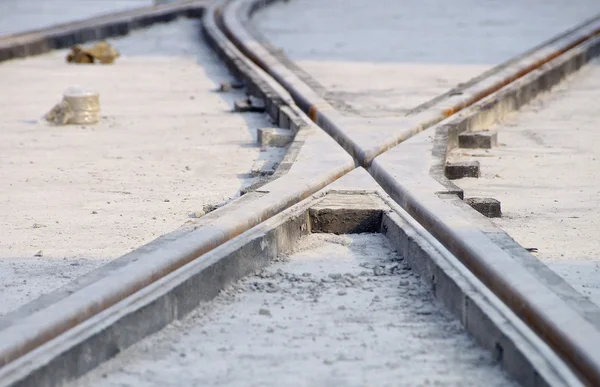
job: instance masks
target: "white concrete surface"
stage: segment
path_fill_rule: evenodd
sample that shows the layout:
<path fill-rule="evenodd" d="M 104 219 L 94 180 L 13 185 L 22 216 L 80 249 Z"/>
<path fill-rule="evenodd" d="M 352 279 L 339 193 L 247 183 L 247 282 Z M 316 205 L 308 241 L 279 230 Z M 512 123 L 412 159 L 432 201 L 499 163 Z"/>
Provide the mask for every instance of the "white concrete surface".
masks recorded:
<path fill-rule="evenodd" d="M 83 20 L 92 17 L 154 4 L 152 0 L 86 0 L 82 1 L 66 0 L 1 0 L 0 5 L 0 36 L 25 32 L 53 26 L 59 24 Z"/>
<path fill-rule="evenodd" d="M 463 0 L 449 2 L 440 0 L 416 0 L 408 1 L 386 0 L 292 0 L 273 5 L 255 14 L 255 24 L 264 35 L 328 90 L 333 98 L 345 102 L 352 109 L 347 114 L 366 116 L 388 116 L 399 115 L 496 65 L 529 49 L 600 12 L 600 3 L 596 0 L 537 0 L 531 1 L 509 0 L 493 0 L 489 1 Z"/>
<path fill-rule="evenodd" d="M 513 384 L 490 358 L 434 300 L 428 290 L 405 265 L 381 234 L 342 235 L 314 234 L 301 239 L 293 252 L 257 275 L 242 280 L 209 304 L 200 308 L 183 321 L 174 323 L 155 335 L 137 344 L 71 385 L 76 386 L 153 386 L 176 385 L 240 386 L 418 386 L 425 385 L 448 386 L 509 386 Z"/>
<path fill-rule="evenodd" d="M 229 74 L 209 48 L 199 38 L 199 21 L 183 20 L 160 25 L 111 41 L 122 53 L 114 65 L 70 65 L 65 62 L 65 51 L 0 64 L 0 77 L 3 91 L 0 95 L 0 182 L 0 315 L 102 264 L 179 227 L 191 219 L 187 216 L 208 204 L 219 204 L 235 196 L 242 187 L 256 181 L 250 175 L 251 168 L 262 160 L 272 160 L 281 157 L 283 149 L 265 148 L 263 152 L 255 143 L 257 128 L 268 124 L 265 115 L 253 113 L 230 113 L 232 101 L 243 96 L 242 90 L 226 94 L 214 92 L 220 81 L 229 80 Z M 51 126 L 40 119 L 60 99 L 65 89 L 75 83 L 100 92 L 101 122 L 93 126 Z M 42 257 L 35 256 L 40 250 Z"/>
<path fill-rule="evenodd" d="M 593 302 L 600 305 L 600 161 L 600 111 L 597 104 L 600 99 L 600 60 L 596 60 L 551 91 L 491 129 L 498 130 L 499 147 L 488 150 L 455 149 L 451 156 L 452 160 L 479 159 L 481 166 L 481 179 L 466 178 L 454 181 L 465 191 L 465 196 L 493 197 L 501 201 L 503 217 L 493 220 L 525 248 L 538 248 L 537 257 Z"/>

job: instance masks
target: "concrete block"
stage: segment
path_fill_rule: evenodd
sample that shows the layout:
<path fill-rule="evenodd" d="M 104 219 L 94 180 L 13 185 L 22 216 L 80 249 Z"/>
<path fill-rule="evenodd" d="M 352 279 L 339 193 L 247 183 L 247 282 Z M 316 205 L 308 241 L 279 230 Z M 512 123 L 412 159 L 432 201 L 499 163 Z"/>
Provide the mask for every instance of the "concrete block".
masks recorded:
<path fill-rule="evenodd" d="M 233 89 L 240 89 L 244 88 L 244 83 L 241 81 L 233 80 L 235 81 L 227 82 L 222 82 L 219 87 L 218 91 L 225 92 L 227 92 Z"/>
<path fill-rule="evenodd" d="M 350 234 L 354 233 L 375 232 L 379 232 L 381 228 L 383 213 L 385 207 L 378 197 L 374 195 L 344 194 L 329 193 L 324 200 L 316 204 L 309 209 L 309 213 L 312 233 Z"/>
<path fill-rule="evenodd" d="M 458 136 L 459 148 L 468 148 L 470 149 L 477 148 L 489 149 L 497 145 L 497 132 L 487 131 L 480 131 L 478 132 L 464 132 Z"/>
<path fill-rule="evenodd" d="M 284 147 L 293 141 L 294 135 L 292 131 L 286 129 L 274 128 L 259 128 L 258 131 L 257 141 L 259 145 L 263 146 Z"/>
<path fill-rule="evenodd" d="M 239 112 L 256 112 L 261 113 L 265 112 L 265 105 L 263 101 L 254 97 L 250 97 L 242 100 L 238 100 L 234 102 L 234 111 Z"/>
<path fill-rule="evenodd" d="M 293 114 L 292 110 L 287 106 L 280 106 L 278 126 L 281 128 L 286 129 L 291 129 L 291 127 L 290 118 Z"/>
<path fill-rule="evenodd" d="M 278 162 L 271 160 L 260 159 L 256 160 L 251 168 L 251 172 L 250 173 L 252 177 L 259 177 L 270 176 L 274 174 L 278 166 Z"/>
<path fill-rule="evenodd" d="M 289 123 L 290 121 L 289 128 L 295 133 L 297 133 L 300 129 L 306 125 L 306 122 L 300 117 L 296 114 L 292 114 L 294 115 L 289 116 Z"/>
<path fill-rule="evenodd" d="M 265 102 L 265 109 L 266 113 L 270 116 L 273 123 L 276 124 L 279 122 L 279 110 L 280 100 L 275 96 L 266 96 L 268 97 L 264 100 Z"/>
<path fill-rule="evenodd" d="M 493 198 L 480 198 L 474 197 L 465 199 L 466 203 L 483 215 L 489 218 L 497 217 L 501 217 L 501 202 Z"/>
<path fill-rule="evenodd" d="M 467 161 L 461 162 L 447 163 L 445 167 L 445 176 L 449 179 L 458 179 L 466 177 L 473 177 L 478 178 L 480 175 L 480 165 L 479 161 Z"/>

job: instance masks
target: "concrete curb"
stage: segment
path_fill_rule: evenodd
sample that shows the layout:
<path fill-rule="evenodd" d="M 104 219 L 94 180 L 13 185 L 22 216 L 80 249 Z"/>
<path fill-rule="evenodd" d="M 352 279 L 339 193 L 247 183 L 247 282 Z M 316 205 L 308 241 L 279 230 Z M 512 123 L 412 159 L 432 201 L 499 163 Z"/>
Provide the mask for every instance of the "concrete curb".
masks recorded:
<path fill-rule="evenodd" d="M 451 253 L 406 212 L 391 200 L 384 200 L 392 210 L 384 216 L 382 231 L 402 255 L 407 258 L 411 267 L 431 288 L 434 295 L 462 324 L 467 331 L 485 348 L 491 352 L 507 372 L 523 386 L 557 386 L 562 385 L 575 386 L 580 384 L 577 378 L 565 365 L 557 355 L 471 272 Z"/>
<path fill-rule="evenodd" d="M 579 374 L 587 384 L 595 385 L 594 372 L 600 360 L 600 335 L 595 326 L 574 309 L 538 276 L 533 274 L 498 244 L 497 241 L 482 231 L 480 225 L 469 220 L 465 215 L 466 205 L 457 208 L 454 201 L 459 201 L 455 195 L 435 195 L 444 187 L 425 174 L 417 174 L 414 170 L 428 169 L 421 161 L 417 165 L 407 162 L 407 154 L 423 148 L 409 149 L 402 144 L 374 160 L 370 172 L 383 189 L 446 248 L 537 334 Z M 537 371 L 543 379 L 547 378 L 541 369 Z M 510 367 L 503 363 L 510 372 Z"/>
<path fill-rule="evenodd" d="M 181 16 L 200 18 L 207 3 L 207 0 L 194 0 L 151 6 L 92 18 L 82 21 L 60 25 L 20 34 L 16 34 L 0 37 L 0 62 L 13 59 L 39 55 L 57 49 L 69 48 L 73 45 L 110 37 L 126 35 L 133 30 L 146 27 L 152 24 L 171 21 Z"/>
<path fill-rule="evenodd" d="M 458 145 L 458 135 L 465 131 L 478 131 L 487 129 L 506 115 L 521 108 L 540 94 L 549 90 L 571 74 L 577 71 L 592 59 L 600 55 L 600 36 L 594 37 L 526 75 L 490 96 L 483 99 L 459 114 L 452 117 L 435 126 L 435 135 L 433 155 L 435 161 L 430 171 L 431 175 L 451 192 L 460 192 L 459 196 L 462 198 L 462 190 L 447 179 L 444 172 L 447 154 Z"/>

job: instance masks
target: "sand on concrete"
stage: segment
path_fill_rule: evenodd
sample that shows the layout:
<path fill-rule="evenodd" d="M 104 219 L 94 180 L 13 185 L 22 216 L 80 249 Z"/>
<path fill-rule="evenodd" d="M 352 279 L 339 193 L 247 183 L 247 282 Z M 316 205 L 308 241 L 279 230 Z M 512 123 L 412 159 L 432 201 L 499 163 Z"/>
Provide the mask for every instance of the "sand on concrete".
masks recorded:
<path fill-rule="evenodd" d="M 373 117 L 403 115 L 416 106 L 481 73 L 486 70 L 523 52 L 599 13 L 600 2 L 593 0 L 537 0 L 533 1 L 507 0 L 480 1 L 476 0 L 443 1 L 439 0 L 374 0 L 367 2 L 363 0 L 291 0 L 272 5 L 256 14 L 254 24 L 272 44 L 282 49 L 298 65 L 328 90 L 328 98 L 342 102 L 333 105 L 346 107 L 345 114 Z"/>
<path fill-rule="evenodd" d="M 265 115 L 253 113 L 230 113 L 233 101 L 244 96 L 244 92 L 215 93 L 219 82 L 230 80 L 230 75 L 200 37 L 198 20 L 181 19 L 173 23 L 161 24 L 119 39 L 109 40 L 122 53 L 114 65 L 70 65 L 65 63 L 66 51 L 57 51 L 45 55 L 0 63 L 0 78 L 3 91 L 0 95 L 0 234 L 0 315 L 102 264 L 179 227 L 190 220 L 189 215 L 208 204 L 219 204 L 236 196 L 241 188 L 256 181 L 250 174 L 252 166 L 262 160 L 278 160 L 284 150 L 270 148 L 260 149 L 256 144 L 256 128 L 268 125 Z M 65 89 L 76 84 L 99 91 L 102 120 L 95 126 L 52 126 L 41 120 L 42 115 L 61 99 Z"/>
<path fill-rule="evenodd" d="M 548 93 L 539 98 L 490 129 L 498 131 L 499 147 L 488 150 L 454 149 L 449 160 L 479 160 L 481 167 L 480 179 L 468 178 L 453 181 L 465 190 L 465 197 L 492 197 L 501 201 L 503 216 L 493 221 L 524 247 L 538 249 L 536 256 L 581 293 L 600 306 L 600 133 L 598 129 L 600 124 L 600 60 L 596 59 Z"/>
<path fill-rule="evenodd" d="M 87 0 L 83 1 L 65 0 L 1 0 L 0 5 L 0 36 L 20 33 L 49 27 L 60 24 L 83 20 L 92 17 L 139 7 L 150 6 L 155 2 L 151 0 Z"/>
<path fill-rule="evenodd" d="M 262 271 L 239 282 L 183 320 L 175 322 L 160 332 L 135 345 L 72 384 L 76 386 L 149 386 L 180 385 L 240 386 L 417 386 L 421 385 L 462 386 L 468 385 L 509 386 L 513 384 L 492 360 L 435 301 L 430 293 L 381 234 L 334 235 L 328 234 L 313 234 L 300 239 L 294 251 Z"/>

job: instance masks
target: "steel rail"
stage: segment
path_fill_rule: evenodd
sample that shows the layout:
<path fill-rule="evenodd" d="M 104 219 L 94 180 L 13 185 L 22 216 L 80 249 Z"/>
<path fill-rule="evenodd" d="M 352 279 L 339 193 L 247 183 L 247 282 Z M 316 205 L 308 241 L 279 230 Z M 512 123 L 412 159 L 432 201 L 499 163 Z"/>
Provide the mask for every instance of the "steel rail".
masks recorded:
<path fill-rule="evenodd" d="M 301 182 L 284 192 L 280 191 L 256 200 L 252 208 L 256 212 L 225 216 L 222 221 L 212 227 L 212 233 L 206 236 L 190 235 L 177 245 L 176 257 L 167 261 L 157 259 L 157 263 L 146 267 L 143 274 L 131 268 L 122 271 L 117 279 L 120 286 L 113 288 L 115 281 L 95 283 L 86 295 L 94 294 L 94 299 L 83 299 L 81 295 L 73 295 L 70 311 L 57 305 L 51 312 L 58 317 L 46 322 L 44 330 L 30 330 L 50 314 L 43 314 L 30 321 L 30 326 L 15 327 L 12 331 L 0 332 L 0 367 L 33 352 L 46 343 L 128 297 L 142 290 L 166 275 L 219 246 L 321 189 L 353 168 L 343 167 L 331 170 L 327 177 L 319 176 L 308 182 Z M 247 35 L 240 41 L 238 34 L 244 28 L 236 16 L 252 3 L 245 1 L 230 3 L 224 8 L 217 8 L 206 16 L 208 23 L 212 23 L 221 28 L 239 50 L 281 84 L 304 111 L 317 123 L 332 128 L 337 128 L 333 109 L 308 88 L 304 87 L 275 62 L 267 62 L 268 55 Z M 508 78 L 496 79 L 492 76 L 469 89 L 468 95 L 450 96 L 432 107 L 429 115 L 424 115 L 427 121 L 420 125 L 421 129 L 441 120 L 447 115 L 477 101 L 504 86 Z M 550 53 L 542 54 L 543 49 L 534 52 L 539 56 L 515 69 L 511 67 L 511 74 L 516 79 L 552 60 Z M 348 140 L 343 144 L 348 152 L 364 165 L 368 167 L 376 154 L 367 157 L 361 150 L 351 149 L 348 145 L 359 146 L 340 129 L 340 135 Z M 563 50 L 575 41 L 574 36 L 582 42 L 598 33 L 599 29 L 590 29 L 589 23 L 584 30 L 573 32 L 568 44 L 561 45 Z M 373 174 L 385 190 L 392 186 L 388 178 Z M 173 254 L 173 251 L 159 251 L 151 254 L 157 258 L 162 254 Z M 397 198 L 397 189 L 393 188 L 388 193 Z M 422 217 L 414 216 L 419 222 L 427 226 Z M 390 143 L 381 149 L 386 150 L 396 143 Z M 438 238 L 446 245 L 448 239 Z M 231 23 L 236 24 L 235 31 L 231 29 Z M 440 234 L 434 230 L 433 235 Z"/>
<path fill-rule="evenodd" d="M 151 249 L 139 248 L 144 258 L 115 270 L 110 277 L 102 278 L 88 285 L 80 291 L 70 294 L 60 301 L 41 310 L 36 311 L 14 324 L 0 331 L 0 381 L 4 372 L 12 372 L 10 368 L 14 362 L 34 352 L 47 343 L 147 287 L 190 262 L 200 258 L 221 245 L 312 195 L 355 168 L 353 161 L 340 149 L 344 159 L 340 160 L 333 151 L 331 167 L 314 170 L 309 169 L 303 174 L 287 175 L 280 178 L 285 186 L 283 189 L 273 190 L 247 204 L 236 214 L 227 213 L 201 229 L 187 234 Z M 161 11 L 175 9 L 178 13 L 180 8 L 196 5 L 200 2 L 171 3 L 161 7 Z M 136 13 L 155 13 L 155 8 L 143 8 Z M 282 88 L 278 91 L 281 99 L 290 99 Z M 102 16 L 102 24 L 108 23 L 111 16 Z M 56 28 L 52 27 L 47 30 L 51 36 Z M 74 28 L 78 29 L 82 23 L 77 22 Z M 92 18 L 93 25 L 97 23 L 98 18 Z M 117 14 L 120 23 L 123 13 Z M 135 11 L 128 11 L 127 18 Z M 67 29 L 67 26 L 60 26 L 61 30 Z M 212 19 L 210 13 L 204 17 Z M 34 34 L 44 37 L 44 33 Z M 337 146 L 334 142 L 330 141 L 333 146 Z M 210 24 L 210 19 L 204 22 Z"/>
<path fill-rule="evenodd" d="M 378 184 L 412 216 L 454 254 L 502 300 L 558 353 L 580 376 L 587 383 L 600 386 L 600 335 L 596 328 L 582 318 L 561 315 L 565 305 L 558 297 L 532 293 L 535 287 L 525 282 L 532 279 L 525 273 L 508 273 L 503 270 L 506 266 L 502 260 L 495 262 L 489 257 L 502 255 L 501 249 L 488 243 L 476 244 L 480 239 L 477 231 L 458 221 L 456 211 L 448 210 L 435 195 L 425 195 L 421 192 L 415 193 L 398 181 L 397 177 L 387 171 L 385 164 L 378 164 L 371 168 L 372 159 L 365 159 L 360 145 L 352 142 L 339 120 L 339 114 L 303 81 L 292 72 L 255 39 L 245 27 L 251 14 L 259 3 L 255 0 L 242 0 L 229 3 L 223 15 L 223 25 L 229 38 L 250 58 L 282 84 L 312 119 L 327 130 L 363 167 L 367 168 Z M 529 74 L 558 59 L 575 48 L 590 41 L 600 34 L 600 16 L 591 20 L 521 57 L 507 66 L 499 66 L 496 72 L 491 71 L 487 77 L 468 87 L 459 95 L 449 95 L 430 106 L 428 125 L 432 125 L 476 103 Z"/>

